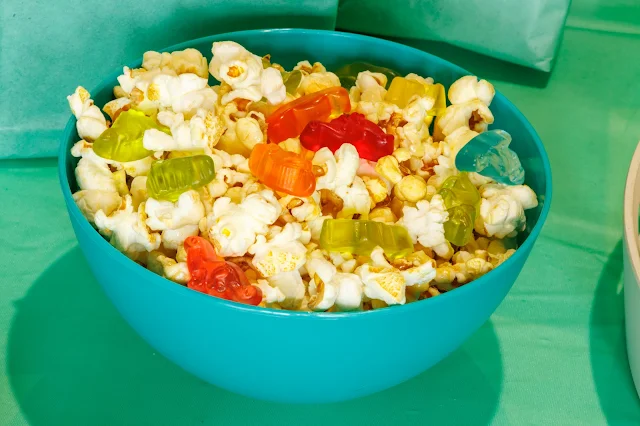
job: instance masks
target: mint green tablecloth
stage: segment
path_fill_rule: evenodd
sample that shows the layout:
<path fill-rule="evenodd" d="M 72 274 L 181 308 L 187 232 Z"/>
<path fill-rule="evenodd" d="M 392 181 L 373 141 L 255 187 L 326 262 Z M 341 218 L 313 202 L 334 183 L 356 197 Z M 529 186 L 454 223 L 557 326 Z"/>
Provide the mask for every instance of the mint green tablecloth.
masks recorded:
<path fill-rule="evenodd" d="M 320 407 L 276 405 L 247 399 L 205 384 L 159 356 L 126 325 L 98 287 L 80 253 L 65 212 L 57 181 L 55 160 L 0 160 L 0 389 L 0 425 L 167 425 L 200 424 L 223 425 L 392 425 L 429 424 L 476 425 L 640 425 L 640 406 L 626 362 L 621 285 L 622 192 L 627 166 L 640 135 L 640 13 L 634 1 L 575 0 L 573 5 L 554 72 L 550 76 L 441 45 L 404 41 L 444 57 L 491 81 L 524 112 L 538 131 L 551 157 L 555 193 L 549 220 L 523 272 L 507 298 L 491 318 L 466 344 L 431 370 L 395 388 L 360 400 Z M 70 87 L 80 80 L 90 88 L 101 77 L 87 74 L 81 69 L 69 69 L 63 83 Z M 48 68 L 64 66 L 64 58 L 48 57 L 45 51 L 29 65 L 46 74 Z M 60 129 L 67 116 L 48 116 L 45 108 L 34 128 Z M 136 52 L 117 45 L 104 70 Z M 80 41 L 84 31 L 102 31 L 73 24 Z M 33 96 L 50 88 L 33 83 Z M 89 48 L 87 61 L 97 61 L 100 55 Z M 39 134 L 21 134 L 37 145 Z M 2 46 L 10 42 L 8 33 L 2 32 Z M 320 12 L 313 26 L 324 26 Z M 107 3 L 98 13 L 107 13 L 112 6 Z M 45 2 L 31 7 L 50 8 Z M 164 45 L 174 41 L 168 33 Z"/>

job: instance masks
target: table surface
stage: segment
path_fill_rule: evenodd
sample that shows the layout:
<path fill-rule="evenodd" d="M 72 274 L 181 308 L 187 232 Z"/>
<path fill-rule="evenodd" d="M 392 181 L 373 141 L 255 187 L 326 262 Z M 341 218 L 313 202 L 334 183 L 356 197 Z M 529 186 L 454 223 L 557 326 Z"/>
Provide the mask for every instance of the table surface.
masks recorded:
<path fill-rule="evenodd" d="M 578 425 L 599 424 L 640 424 L 640 405 L 626 361 L 622 283 L 622 196 L 627 167 L 640 135 L 640 20 L 640 16 L 621 12 L 632 10 L 631 2 L 610 2 L 626 9 L 596 11 L 601 18 L 592 19 L 597 0 L 574 3 L 554 72 L 550 76 L 439 44 L 403 41 L 448 59 L 489 80 L 521 109 L 541 135 L 552 163 L 554 196 L 549 219 L 517 283 L 490 320 L 457 351 L 424 374 L 385 392 L 348 402 L 319 407 L 278 405 L 244 398 L 206 384 L 161 357 L 129 328 L 100 290 L 77 246 L 63 203 L 54 159 L 0 160 L 0 364 L 6 368 L 0 376 L 0 425 L 115 424 L 349 425 L 416 424 L 512 425 L 537 424 Z"/>

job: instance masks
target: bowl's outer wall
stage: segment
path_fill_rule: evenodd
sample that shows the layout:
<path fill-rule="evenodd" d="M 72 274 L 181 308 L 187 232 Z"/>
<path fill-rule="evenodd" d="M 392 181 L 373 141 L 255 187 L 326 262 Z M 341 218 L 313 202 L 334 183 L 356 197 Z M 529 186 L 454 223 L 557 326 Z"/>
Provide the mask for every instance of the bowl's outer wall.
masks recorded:
<path fill-rule="evenodd" d="M 60 153 L 60 176 L 67 208 L 81 248 L 95 276 L 121 314 L 144 339 L 161 353 L 188 371 L 208 382 L 244 395 L 281 402 L 328 402 L 345 400 L 382 390 L 407 380 L 435 364 L 455 349 L 486 321 L 508 292 L 523 266 L 548 212 L 550 197 L 550 169 L 547 157 L 535 132 L 513 105 L 498 93 L 491 106 L 496 119 L 493 128 L 502 128 L 513 135 L 512 148 L 518 153 L 526 171 L 526 182 L 539 196 L 541 202 L 538 208 L 527 212 L 527 233 L 532 232 L 520 249 L 503 265 L 473 283 L 441 296 L 404 306 L 351 315 L 302 314 L 243 307 L 191 291 L 154 275 L 113 249 L 84 219 L 70 196 L 77 189 L 73 171 L 77 160 L 70 156 L 69 149 L 78 138 L 73 120 L 68 123 Z M 467 72 L 445 61 L 409 47 L 363 36 L 311 30 L 269 30 L 240 32 L 200 39 L 167 49 L 194 47 L 210 59 L 211 42 L 219 40 L 235 40 L 258 55 L 271 54 L 273 60 L 289 69 L 300 60 L 320 61 L 330 70 L 345 63 L 361 60 L 431 77 L 447 86 Z M 99 106 L 111 100 L 118 73 L 114 73 L 91 95 Z M 259 360 L 260 369 L 244 369 L 245 360 Z"/>

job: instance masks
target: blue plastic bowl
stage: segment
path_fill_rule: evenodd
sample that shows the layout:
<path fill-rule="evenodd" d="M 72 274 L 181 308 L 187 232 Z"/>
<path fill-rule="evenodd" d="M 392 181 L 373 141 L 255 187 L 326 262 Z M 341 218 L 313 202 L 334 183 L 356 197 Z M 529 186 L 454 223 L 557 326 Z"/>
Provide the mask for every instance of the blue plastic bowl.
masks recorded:
<path fill-rule="evenodd" d="M 440 296 L 401 306 L 366 312 L 329 314 L 279 311 L 236 304 L 193 291 L 158 276 L 132 261 L 112 247 L 84 218 L 72 199 L 72 192 L 77 190 L 74 174 L 75 160 L 68 151 L 78 139 L 74 117 L 69 120 L 63 135 L 59 156 L 59 176 L 70 219 L 82 250 L 94 275 L 123 317 L 149 344 L 178 365 L 207 382 L 240 394 L 266 400 L 295 403 L 320 403 L 346 400 L 380 391 L 412 378 L 437 363 L 457 348 L 490 317 L 518 277 L 548 214 L 551 197 L 551 178 L 548 157 L 536 132 L 514 105 L 498 92 L 491 106 L 495 119 L 494 128 L 506 129 L 513 137 L 512 147 L 518 154 L 526 171 L 526 183 L 539 195 L 540 207 L 527 211 L 527 230 L 521 238 L 521 246 L 513 256 L 493 271 L 465 286 Z M 447 86 L 468 72 L 446 61 L 411 47 L 365 36 L 329 31 L 280 29 L 247 31 L 216 35 L 187 42 L 165 49 L 170 51 L 194 47 L 210 59 L 212 41 L 234 40 L 258 55 L 271 54 L 274 61 L 289 69 L 301 60 L 320 61 L 330 70 L 350 61 L 361 60 L 434 78 Z M 117 83 L 118 70 L 90 92 L 97 104 L 102 105 L 112 99 L 112 89 Z M 140 67 L 140 60 L 130 67 Z"/>

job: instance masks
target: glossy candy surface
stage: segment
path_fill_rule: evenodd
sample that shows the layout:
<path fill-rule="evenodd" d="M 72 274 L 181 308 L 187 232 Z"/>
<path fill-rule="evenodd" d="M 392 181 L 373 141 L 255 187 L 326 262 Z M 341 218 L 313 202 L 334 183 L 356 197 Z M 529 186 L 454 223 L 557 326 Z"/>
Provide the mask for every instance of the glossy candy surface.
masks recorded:
<path fill-rule="evenodd" d="M 455 160 L 456 168 L 461 171 L 476 172 L 483 176 L 491 178 L 500 183 L 511 185 L 520 185 L 524 183 L 525 173 L 517 154 L 509 148 L 512 138 L 508 132 L 501 130 L 491 130 L 479 134 L 468 142 L 457 154 Z"/>
<path fill-rule="evenodd" d="M 407 79 L 403 77 L 394 77 L 385 96 L 385 101 L 396 104 L 399 108 L 405 108 L 409 101 L 414 96 L 426 96 L 426 86 L 417 81 Z"/>
<path fill-rule="evenodd" d="M 384 74 L 387 78 L 387 82 L 385 88 L 389 85 L 393 78 L 399 75 L 397 72 L 391 69 L 374 65 L 366 62 L 352 62 L 354 63 L 347 64 L 338 69 L 335 73 L 339 78 L 342 86 L 348 90 L 356 84 L 357 77 L 360 72 L 367 71 Z"/>
<path fill-rule="evenodd" d="M 152 164 L 148 177 L 146 186 L 150 197 L 161 200 L 165 200 L 175 202 L 183 192 L 192 189 L 196 189 L 201 187 L 212 181 L 215 176 L 214 163 L 211 157 L 204 155 L 195 155 L 197 156 L 183 157 L 157 161 Z"/>
<path fill-rule="evenodd" d="M 315 188 L 316 182 L 316 178 L 313 173 L 311 161 L 295 153 L 287 151 L 281 148 L 276 144 L 259 144 L 254 147 L 249 160 L 249 166 L 252 174 L 258 178 L 263 184 L 276 191 L 284 192 L 288 194 L 305 197 L 311 195 Z"/>
<path fill-rule="evenodd" d="M 301 145 L 310 150 L 315 151 L 327 146 L 334 153 L 344 142 L 354 145 L 361 157 L 372 161 L 376 161 L 383 156 L 391 155 L 394 149 L 394 136 L 385 133 L 379 126 L 368 120 L 361 113 L 354 113 L 343 115 L 327 123 L 319 121 L 312 121 L 305 128 L 300 136 Z"/>
<path fill-rule="evenodd" d="M 442 197 L 449 216 L 448 220 L 444 223 L 445 238 L 450 242 L 458 246 L 463 246 L 470 241 L 481 199 L 480 193 L 469 179 L 467 173 L 459 173 L 461 174 L 449 177 L 443 184 L 439 192 Z"/>
<path fill-rule="evenodd" d="M 443 114 L 446 108 L 446 98 L 445 89 L 442 84 L 437 83 L 432 85 L 425 85 L 426 95 L 435 99 L 434 106 L 426 113 L 430 116 L 437 116 Z"/>
<path fill-rule="evenodd" d="M 267 133 L 269 141 L 277 143 L 287 139 L 299 136 L 302 131 L 309 122 L 314 120 L 321 121 L 326 121 L 332 117 L 349 112 L 351 107 L 348 91 L 341 87 L 332 87 L 299 98 L 280 107 L 269 116 L 266 121 L 268 125 Z"/>
<path fill-rule="evenodd" d="M 323 222 L 320 239 L 320 247 L 329 251 L 351 253 L 368 257 L 376 246 L 380 246 L 389 258 L 397 258 L 405 256 L 413 251 L 413 244 L 405 227 L 397 225 L 389 225 L 379 222 L 367 220 L 345 219 L 328 219 Z"/>
<path fill-rule="evenodd" d="M 187 265 L 191 277 L 187 285 L 191 289 L 217 297 L 251 305 L 258 305 L 262 300 L 262 293 L 260 289 L 251 285 L 240 267 L 233 263 L 225 261 L 217 255 L 214 248 L 210 242 L 201 237 L 191 236 L 185 240 L 184 245 L 187 255 Z"/>
<path fill-rule="evenodd" d="M 149 156 L 153 152 L 144 148 L 143 143 L 144 131 L 151 129 L 156 129 L 164 132 L 170 134 L 169 129 L 160 125 L 152 118 L 139 111 L 131 109 L 120 113 L 114 122 L 112 126 L 102 133 L 95 141 L 93 145 L 94 152 L 100 157 L 120 162 L 127 162 L 140 160 Z"/>

